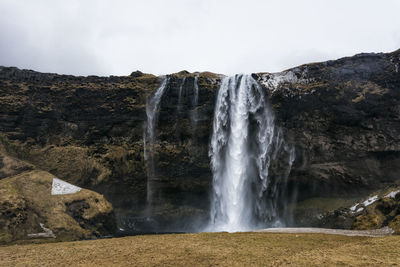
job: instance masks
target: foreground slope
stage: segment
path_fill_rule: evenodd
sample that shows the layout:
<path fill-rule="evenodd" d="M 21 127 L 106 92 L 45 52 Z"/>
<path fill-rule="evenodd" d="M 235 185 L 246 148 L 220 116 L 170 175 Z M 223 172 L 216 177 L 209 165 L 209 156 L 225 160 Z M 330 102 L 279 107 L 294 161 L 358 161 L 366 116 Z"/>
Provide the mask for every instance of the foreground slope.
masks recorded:
<path fill-rule="evenodd" d="M 152 235 L 98 240 L 35 245 L 19 245 L 0 247 L 0 266 L 147 266 L 272 266 L 336 266 L 340 265 L 359 266 L 381 266 L 398 265 L 400 261 L 400 236 L 392 236 L 380 238 L 362 237 L 352 237 L 332 235 L 312 234 L 277 234 L 255 233 L 203 233 L 201 234 L 160 235 Z"/>

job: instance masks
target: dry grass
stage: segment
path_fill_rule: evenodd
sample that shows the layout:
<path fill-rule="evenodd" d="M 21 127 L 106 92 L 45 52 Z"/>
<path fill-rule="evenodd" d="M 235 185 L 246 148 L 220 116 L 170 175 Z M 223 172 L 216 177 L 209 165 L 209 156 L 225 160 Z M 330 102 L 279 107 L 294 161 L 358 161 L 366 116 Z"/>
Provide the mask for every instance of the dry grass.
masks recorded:
<path fill-rule="evenodd" d="M 400 264 L 400 236 L 392 236 L 380 238 L 338 236 L 334 235 L 310 234 L 234 233 L 202 233 L 200 234 L 180 234 L 139 236 L 88 241 L 70 242 L 34 245 L 17 245 L 0 247 L 0 266 L 134 266 L 283 266 L 287 265 L 302 266 L 335 266 L 339 265 L 356 266 L 395 266 Z"/>

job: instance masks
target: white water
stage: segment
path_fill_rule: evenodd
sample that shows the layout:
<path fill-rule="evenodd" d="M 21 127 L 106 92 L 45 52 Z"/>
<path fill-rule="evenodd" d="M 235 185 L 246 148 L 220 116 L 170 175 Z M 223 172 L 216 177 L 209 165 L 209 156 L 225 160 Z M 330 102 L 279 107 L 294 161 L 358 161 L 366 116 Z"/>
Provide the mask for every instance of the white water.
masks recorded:
<path fill-rule="evenodd" d="M 179 88 L 178 101 L 177 111 L 180 112 L 182 108 L 182 97 L 183 89 L 186 78 L 185 76 L 182 80 Z"/>
<path fill-rule="evenodd" d="M 144 157 L 148 164 L 147 171 L 148 169 L 147 178 L 147 206 L 149 211 L 152 204 L 152 197 L 153 193 L 152 188 L 152 181 L 154 178 L 155 172 L 154 151 L 155 133 L 155 129 L 158 118 L 158 113 L 162 97 L 167 87 L 168 83 L 168 78 L 165 78 L 154 94 L 149 97 L 146 106 L 146 112 L 147 118 L 146 129 L 144 135 Z"/>
<path fill-rule="evenodd" d="M 194 92 L 193 105 L 195 108 L 198 104 L 199 91 L 198 82 L 198 77 L 197 75 L 194 79 Z"/>
<path fill-rule="evenodd" d="M 169 78 L 165 77 L 161 84 L 157 89 L 154 94 L 149 97 L 146 104 L 146 111 L 147 121 L 145 127 L 143 138 L 144 150 L 144 157 L 147 163 L 147 195 L 146 199 L 147 203 L 147 215 L 150 215 L 153 198 L 153 189 L 152 182 L 155 177 L 155 167 L 154 150 L 156 131 L 156 127 L 160 108 L 161 100 L 165 92 L 169 82 Z M 177 110 L 179 113 L 182 109 L 183 94 L 186 78 L 185 76 L 180 83 L 178 94 L 178 101 Z M 195 77 L 194 81 L 193 90 L 193 95 L 192 104 L 195 109 L 198 103 L 198 84 L 197 86 L 198 77 Z M 196 115 L 191 117 L 193 129 L 195 128 L 196 124 L 197 117 L 197 113 L 193 113 Z"/>
<path fill-rule="evenodd" d="M 269 174 L 269 169 L 272 161 L 276 159 L 282 149 L 290 154 L 289 160 L 290 168 L 294 158 L 294 150 L 284 143 L 281 131 L 275 127 L 275 121 L 274 116 L 268 104 L 264 89 L 249 75 L 237 75 L 224 78 L 219 90 L 215 108 L 213 130 L 209 154 L 211 158 L 213 177 L 213 192 L 210 215 L 210 221 L 207 231 L 245 231 L 264 226 L 267 221 L 272 225 L 280 225 L 276 215 L 276 181 L 271 181 Z"/>
<path fill-rule="evenodd" d="M 193 130 L 194 131 L 195 131 L 197 123 L 198 117 L 198 113 L 197 108 L 198 104 L 199 92 L 198 81 L 198 77 L 197 75 L 194 79 L 193 92 L 193 99 L 192 103 L 193 109 L 191 116 L 191 122 Z"/>

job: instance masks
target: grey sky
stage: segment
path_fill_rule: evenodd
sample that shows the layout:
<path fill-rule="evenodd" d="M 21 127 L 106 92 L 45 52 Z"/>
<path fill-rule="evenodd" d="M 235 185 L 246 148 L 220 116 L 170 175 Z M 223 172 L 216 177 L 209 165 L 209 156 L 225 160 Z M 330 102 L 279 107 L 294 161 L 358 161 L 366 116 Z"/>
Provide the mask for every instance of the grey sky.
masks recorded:
<path fill-rule="evenodd" d="M 139 0 L 128 1 L 102 0 L 0 0 L 0 65 L 14 66 L 42 71 L 81 75 L 126 75 L 137 69 L 148 73 L 163 74 L 175 72 L 185 69 L 189 71 L 210 71 L 227 74 L 266 71 L 275 72 L 304 63 L 338 58 L 361 52 L 389 52 L 400 48 L 400 0 L 370 0 L 301 0 L 282 0 L 272 1 L 250 0 Z"/>

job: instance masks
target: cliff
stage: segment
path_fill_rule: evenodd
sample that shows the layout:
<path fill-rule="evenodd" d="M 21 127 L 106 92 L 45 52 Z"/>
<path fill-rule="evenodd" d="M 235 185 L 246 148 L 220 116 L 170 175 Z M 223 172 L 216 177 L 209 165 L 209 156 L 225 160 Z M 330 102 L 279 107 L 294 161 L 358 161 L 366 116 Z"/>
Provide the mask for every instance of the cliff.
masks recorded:
<path fill-rule="evenodd" d="M 146 118 L 146 101 L 162 82 L 162 77 L 135 72 L 128 76 L 114 77 L 80 77 L 43 73 L 0 66 L 0 140 L 3 153 L 27 162 L 36 168 L 49 172 L 64 180 L 100 193 L 114 206 L 118 225 L 125 233 L 155 231 L 194 231 L 207 220 L 212 179 L 208 154 L 215 102 L 222 75 L 210 73 L 193 73 L 184 72 L 168 75 L 169 83 L 161 101 L 154 148 L 155 174 L 152 179 L 153 195 L 151 220 L 145 216 L 148 166 L 144 153 L 144 137 Z M 257 73 L 252 75 L 267 89 L 277 124 L 282 128 L 285 139 L 295 147 L 295 160 L 282 194 L 286 194 L 294 217 L 287 222 L 294 225 L 350 227 L 354 218 L 345 223 L 321 218 L 335 210 L 349 206 L 377 190 L 398 185 L 400 181 L 400 49 L 392 53 L 363 54 L 328 62 L 307 64 L 278 73 Z M 195 78 L 199 89 L 198 104 L 193 106 Z M 271 175 L 279 175 L 280 164 L 271 167 Z M 0 173 L 2 179 L 12 174 Z"/>

